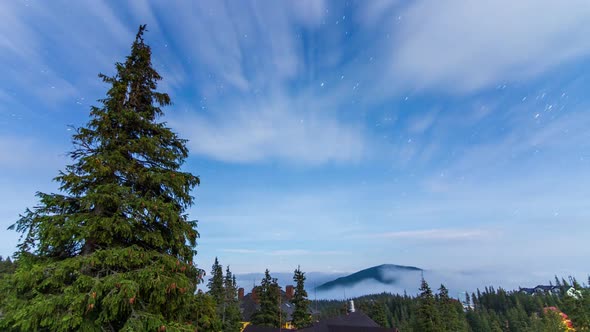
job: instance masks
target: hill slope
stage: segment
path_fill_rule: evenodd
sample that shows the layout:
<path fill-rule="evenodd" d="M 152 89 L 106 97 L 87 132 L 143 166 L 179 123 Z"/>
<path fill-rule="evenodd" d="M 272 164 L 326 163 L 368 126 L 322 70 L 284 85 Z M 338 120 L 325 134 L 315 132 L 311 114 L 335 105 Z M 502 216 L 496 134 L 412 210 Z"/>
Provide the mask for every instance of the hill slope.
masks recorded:
<path fill-rule="evenodd" d="M 375 281 L 383 284 L 394 285 L 399 281 L 402 275 L 408 272 L 420 272 L 422 269 L 410 266 L 403 266 L 391 264 L 385 264 L 376 266 L 362 270 L 346 276 L 324 283 L 316 288 L 317 291 L 326 291 L 341 287 L 351 287 L 365 281 Z"/>

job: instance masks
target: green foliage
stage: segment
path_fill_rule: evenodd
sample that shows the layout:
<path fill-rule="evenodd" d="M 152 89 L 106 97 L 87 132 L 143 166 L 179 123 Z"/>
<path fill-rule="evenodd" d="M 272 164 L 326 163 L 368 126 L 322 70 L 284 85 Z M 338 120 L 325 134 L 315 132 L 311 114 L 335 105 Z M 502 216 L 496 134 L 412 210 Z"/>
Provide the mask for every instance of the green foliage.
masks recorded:
<path fill-rule="evenodd" d="M 563 312 L 567 314 L 572 321 L 576 331 L 590 331 L 590 292 L 588 289 L 584 289 L 574 278 L 571 283 L 563 282 L 564 293 L 571 287 L 580 292 L 581 297 L 577 298 L 567 295 L 563 295 Z"/>
<path fill-rule="evenodd" d="M 191 309 L 191 318 L 193 326 L 196 327 L 195 331 L 206 332 L 215 332 L 226 331 L 222 329 L 222 323 L 216 311 L 216 303 L 212 296 L 211 296 L 200 291 L 194 296 L 194 300 Z"/>
<path fill-rule="evenodd" d="M 306 281 L 305 273 L 301 271 L 299 266 L 294 272 L 293 280 L 296 284 L 293 297 L 290 302 L 294 305 L 294 311 L 292 315 L 292 323 L 295 327 L 299 329 L 307 327 L 311 325 L 311 316 L 309 312 L 309 308 L 310 302 L 308 299 L 308 295 L 305 289 L 305 279 Z"/>
<path fill-rule="evenodd" d="M 223 272 L 223 268 L 216 257 L 211 272 L 211 277 L 208 282 L 208 286 L 209 290 L 207 294 L 212 299 L 215 306 L 215 315 L 219 318 L 223 332 L 239 332 L 241 328 L 241 313 L 238 298 L 236 281 L 228 266 L 224 277 Z"/>
<path fill-rule="evenodd" d="M 224 278 L 224 289 L 225 293 L 224 304 L 224 310 L 222 323 L 224 332 L 240 332 L 242 324 L 241 323 L 242 319 L 238 297 L 238 289 L 235 276 L 231 272 L 228 265 L 226 269 L 226 274 Z"/>
<path fill-rule="evenodd" d="M 414 323 L 414 331 L 432 332 L 443 331 L 439 313 L 435 301 L 433 294 L 427 282 L 423 278 L 422 280 L 420 290 L 421 292 L 418 298 L 418 306 Z"/>
<path fill-rule="evenodd" d="M 5 274 L 13 274 L 16 269 L 16 264 L 12 262 L 11 258 L 9 257 L 8 257 L 4 260 L 2 256 L 0 256 L 0 277 Z"/>
<path fill-rule="evenodd" d="M 566 327 L 559 311 L 568 315 L 577 331 L 587 331 L 584 325 L 584 316 L 590 314 L 590 306 L 585 298 L 590 298 L 589 289 L 578 285 L 583 298 L 575 299 L 565 294 L 571 285 L 563 279 L 558 284 L 563 290 L 562 294 L 538 293 L 533 295 L 517 292 L 508 292 L 502 289 L 487 288 L 465 298 L 465 310 L 459 301 L 449 296 L 447 288 L 441 285 L 438 293 L 435 297 L 426 285 L 422 284 L 421 293 L 418 297 L 411 297 L 406 295 L 378 294 L 359 297 L 354 299 L 357 308 L 365 313 L 382 326 L 395 327 L 404 332 L 418 332 L 436 329 L 444 331 L 511 332 L 515 331 L 536 332 L 555 332 L 566 331 Z M 342 308 L 347 304 L 343 301 L 323 300 L 312 304 L 320 309 L 320 319 L 343 315 Z M 433 302 L 439 317 L 438 324 L 419 324 L 419 320 L 425 321 L 424 317 L 433 317 L 427 315 Z M 383 312 L 380 307 L 385 308 L 386 326 L 383 322 Z"/>
<path fill-rule="evenodd" d="M 447 289 L 444 285 L 440 285 L 439 292 L 437 298 L 437 304 L 438 310 L 442 319 L 441 323 L 443 331 L 457 331 L 455 332 L 464 331 L 468 331 L 468 326 L 466 321 L 463 317 L 463 309 L 461 304 L 458 300 L 450 298 Z"/>
<path fill-rule="evenodd" d="M 379 326 L 384 327 L 390 327 L 390 325 L 388 321 L 387 312 L 387 307 L 384 303 L 380 302 L 374 302 L 369 308 L 367 312 L 367 313 Z"/>
<path fill-rule="evenodd" d="M 280 307 L 280 290 L 276 278 L 272 278 L 268 269 L 266 269 L 264 277 L 261 282 L 260 286 L 256 287 L 255 291 L 259 300 L 260 308 L 254 312 L 251 318 L 251 323 L 257 326 L 274 327 L 278 328 L 284 319 L 281 314 Z"/>
<path fill-rule="evenodd" d="M 202 272 L 193 263 L 197 238 L 196 221 L 189 220 L 185 211 L 194 202 L 190 192 L 199 182 L 199 177 L 179 170 L 188 154 L 185 143 L 163 123 L 156 120 L 163 115 L 162 107 L 171 104 L 169 95 L 155 91 L 161 77 L 151 66 L 151 50 L 142 37 L 146 26 L 141 26 L 125 62 L 116 64 L 116 76 L 99 75 L 110 87 L 100 107 L 92 107 L 88 124 L 73 135 L 74 150 L 69 154 L 73 161 L 55 179 L 60 185 L 61 194 L 37 193 L 40 203 L 32 209 L 28 209 L 12 227 L 22 234 L 17 253 L 18 269 L 0 283 L 2 293 L 0 331 L 155 331 L 163 327 L 168 331 L 194 330 L 187 322 L 193 313 L 194 294 Z"/>
<path fill-rule="evenodd" d="M 559 313 L 551 310 L 546 310 L 540 317 L 536 316 L 532 317 L 531 322 L 531 326 L 529 330 L 532 332 L 566 332 L 568 327 L 563 323 L 562 318 Z"/>
<path fill-rule="evenodd" d="M 222 266 L 219 263 L 216 256 L 211 272 L 211 277 L 209 280 L 207 285 L 209 290 L 208 294 L 212 297 L 216 304 L 216 310 L 220 318 L 223 314 L 224 310 L 225 296 L 223 270 Z"/>

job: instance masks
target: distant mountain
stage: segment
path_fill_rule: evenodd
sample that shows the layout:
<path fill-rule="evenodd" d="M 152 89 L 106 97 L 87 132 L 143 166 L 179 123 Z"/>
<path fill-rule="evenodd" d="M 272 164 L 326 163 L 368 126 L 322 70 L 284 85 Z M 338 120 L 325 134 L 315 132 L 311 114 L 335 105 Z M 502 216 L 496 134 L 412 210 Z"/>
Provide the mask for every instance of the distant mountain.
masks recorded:
<path fill-rule="evenodd" d="M 325 283 L 317 287 L 316 290 L 320 292 L 332 290 L 338 288 L 350 288 L 364 282 L 375 282 L 387 285 L 398 285 L 404 276 L 408 275 L 408 273 L 413 274 L 424 271 L 422 269 L 411 266 L 403 266 L 391 264 L 385 264 L 376 266 L 362 270 L 347 276 L 340 277 L 334 280 Z"/>

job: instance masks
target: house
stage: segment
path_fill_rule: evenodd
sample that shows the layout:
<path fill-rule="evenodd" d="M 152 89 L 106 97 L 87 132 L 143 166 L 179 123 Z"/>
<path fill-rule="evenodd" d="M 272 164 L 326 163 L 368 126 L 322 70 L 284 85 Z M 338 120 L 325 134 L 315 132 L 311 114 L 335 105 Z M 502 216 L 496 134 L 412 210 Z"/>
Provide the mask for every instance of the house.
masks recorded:
<path fill-rule="evenodd" d="M 535 292 L 534 288 L 525 288 L 519 287 L 519 292 L 522 293 L 531 295 L 535 293 Z"/>
<path fill-rule="evenodd" d="M 547 285 L 537 285 L 534 289 L 536 293 L 550 293 L 559 294 L 560 292 L 560 288 L 559 286 Z"/>
<path fill-rule="evenodd" d="M 548 293 L 559 294 L 560 292 L 560 288 L 559 286 L 547 285 L 537 285 L 536 287 L 532 288 L 523 288 L 519 287 L 519 292 L 531 295 Z"/>

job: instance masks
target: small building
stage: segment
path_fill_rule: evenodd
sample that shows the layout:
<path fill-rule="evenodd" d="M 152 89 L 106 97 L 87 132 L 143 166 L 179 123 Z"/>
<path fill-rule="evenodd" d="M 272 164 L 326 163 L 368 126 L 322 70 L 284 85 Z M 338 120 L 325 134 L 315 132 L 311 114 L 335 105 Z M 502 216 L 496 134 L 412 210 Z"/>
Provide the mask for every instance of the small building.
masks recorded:
<path fill-rule="evenodd" d="M 537 285 L 536 287 L 532 288 L 523 288 L 519 287 L 519 292 L 531 295 L 538 294 L 547 294 L 545 293 L 559 294 L 561 290 L 559 286 L 547 285 Z"/>

